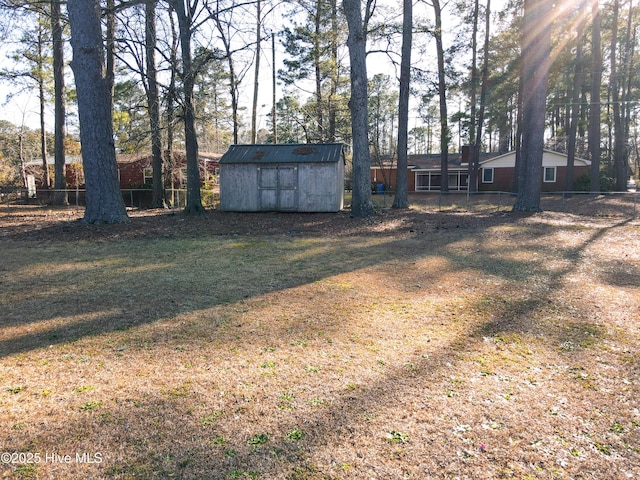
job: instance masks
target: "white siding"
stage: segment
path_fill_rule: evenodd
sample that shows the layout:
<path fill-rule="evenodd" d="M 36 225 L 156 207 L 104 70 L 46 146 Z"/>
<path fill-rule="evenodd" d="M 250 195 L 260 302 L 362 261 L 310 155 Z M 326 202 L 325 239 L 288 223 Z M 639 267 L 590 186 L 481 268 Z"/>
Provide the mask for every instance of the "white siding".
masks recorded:
<path fill-rule="evenodd" d="M 499 156 L 481 163 L 481 168 L 513 168 L 515 165 L 515 152 L 511 152 L 506 154 Z M 567 156 L 556 152 L 545 150 L 543 153 L 543 167 L 559 167 L 566 166 L 567 162 Z M 575 166 L 579 166 L 590 165 L 589 161 L 579 158 L 575 158 Z"/>

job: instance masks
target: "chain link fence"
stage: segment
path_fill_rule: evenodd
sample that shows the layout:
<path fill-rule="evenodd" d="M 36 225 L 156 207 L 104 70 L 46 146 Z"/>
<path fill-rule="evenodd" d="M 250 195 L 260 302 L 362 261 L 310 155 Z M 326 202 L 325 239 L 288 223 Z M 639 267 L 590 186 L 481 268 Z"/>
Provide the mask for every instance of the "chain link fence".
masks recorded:
<path fill-rule="evenodd" d="M 61 195 L 64 202 L 70 207 L 85 208 L 85 189 L 67 189 L 63 190 L 45 189 L 30 190 L 30 189 L 7 187 L 0 187 L 0 204 L 6 209 L 10 211 L 12 205 L 48 206 L 60 203 L 56 197 Z M 152 207 L 152 191 L 148 189 L 121 189 L 122 194 L 126 207 L 131 208 L 147 209 Z M 166 189 L 164 198 L 167 205 L 174 208 L 184 208 L 186 204 L 187 193 L 186 189 Z M 204 208 L 216 208 L 219 204 L 219 190 L 201 189 L 201 200 Z"/>
<path fill-rule="evenodd" d="M 540 205 L 542 210 L 590 216 L 637 218 L 640 207 L 640 192 L 631 191 L 627 192 L 604 192 L 598 193 L 576 192 L 564 192 L 542 193 Z M 409 195 L 410 206 L 427 210 L 448 211 L 510 211 L 516 200 L 516 194 L 505 192 L 480 192 L 476 193 L 458 192 L 443 193 L 439 192 L 422 192 Z M 10 214 L 13 205 L 49 206 L 53 204 L 54 196 L 62 194 L 70 207 L 83 209 L 85 204 L 85 191 L 81 189 L 55 190 L 30 190 L 22 188 L 0 187 L 0 207 Z M 146 209 L 152 206 L 152 191 L 148 189 L 123 189 L 122 193 L 125 204 L 128 208 Z M 165 190 L 165 202 L 172 208 L 180 209 L 185 207 L 187 194 L 185 189 Z M 218 208 L 220 201 L 219 190 L 202 189 L 201 194 L 202 205 L 208 209 Z M 391 208 L 393 201 L 393 193 L 386 192 L 382 194 L 375 194 L 372 197 L 377 208 Z M 345 198 L 347 205 L 351 196 L 351 192 L 346 192 Z"/>
<path fill-rule="evenodd" d="M 632 218 L 637 218 L 640 208 L 640 192 L 630 191 L 628 192 L 602 192 L 598 193 L 580 192 L 550 192 L 541 194 L 540 206 L 543 211 L 561 212 L 587 216 L 610 216 Z M 511 211 L 516 201 L 516 194 L 507 192 L 479 192 L 475 193 L 459 192 L 444 193 L 440 192 L 422 192 L 409 195 L 409 202 L 413 207 L 441 211 Z M 373 195 L 374 203 L 377 207 L 388 208 L 392 206 L 393 200 L 393 193 L 386 193 L 382 195 Z"/>

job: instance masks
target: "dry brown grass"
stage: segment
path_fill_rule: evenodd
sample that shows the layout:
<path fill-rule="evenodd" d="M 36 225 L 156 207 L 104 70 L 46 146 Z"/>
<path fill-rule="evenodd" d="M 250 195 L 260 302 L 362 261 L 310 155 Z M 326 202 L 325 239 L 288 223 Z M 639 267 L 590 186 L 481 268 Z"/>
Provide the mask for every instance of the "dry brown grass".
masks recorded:
<path fill-rule="evenodd" d="M 39 455 L 40 463 L 0 464 L 0 473 L 9 478 L 89 478 L 288 479 L 537 479 L 560 478 L 619 479 L 640 477 L 640 222 L 613 215 L 591 218 L 558 213 L 516 215 L 491 209 L 484 212 L 437 211 L 418 206 L 406 212 L 384 211 L 372 221 L 351 220 L 347 213 L 303 215 L 209 213 L 197 219 L 160 212 L 133 212 L 130 225 L 109 227 L 78 225 L 74 211 L 17 209 L 0 217 L 0 451 Z M 77 462 L 75 454 L 86 453 L 98 463 Z M 69 464 L 52 455 L 71 455 Z"/>

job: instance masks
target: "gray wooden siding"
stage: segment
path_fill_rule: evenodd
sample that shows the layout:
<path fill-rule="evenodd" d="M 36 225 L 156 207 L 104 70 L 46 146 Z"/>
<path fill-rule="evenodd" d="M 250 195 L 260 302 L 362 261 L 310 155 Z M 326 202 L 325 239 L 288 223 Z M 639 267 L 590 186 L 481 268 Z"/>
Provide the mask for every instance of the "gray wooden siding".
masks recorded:
<path fill-rule="evenodd" d="M 227 211 L 288 211 L 311 212 L 337 212 L 343 208 L 344 200 L 344 161 L 341 144 L 330 145 L 263 145 L 233 146 L 221 160 L 220 164 L 221 172 L 220 177 L 221 209 Z"/>
<path fill-rule="evenodd" d="M 220 209 L 230 211 L 258 211 L 258 178 L 256 165 L 236 164 L 226 164 L 221 170 L 221 176 L 220 180 L 221 188 L 221 200 Z"/>
<path fill-rule="evenodd" d="M 344 187 L 343 175 L 340 175 L 339 168 L 341 161 L 333 164 L 301 164 L 299 168 L 299 200 L 298 209 L 302 212 L 309 212 L 320 211 L 331 212 L 338 211 L 343 207 Z"/>

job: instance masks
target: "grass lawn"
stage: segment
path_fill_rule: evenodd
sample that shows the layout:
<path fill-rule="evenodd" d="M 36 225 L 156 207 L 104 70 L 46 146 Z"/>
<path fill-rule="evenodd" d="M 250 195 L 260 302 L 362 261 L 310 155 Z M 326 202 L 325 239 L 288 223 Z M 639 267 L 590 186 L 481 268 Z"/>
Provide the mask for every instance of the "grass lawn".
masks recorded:
<path fill-rule="evenodd" d="M 239 214 L 212 212 L 193 219 L 164 211 L 134 212 L 128 226 L 87 226 L 74 221 L 81 213 L 72 210 L 20 209 L 0 212 L 0 443 L 2 478 L 81 479 L 282 479 L 291 480 L 352 479 L 640 479 L 640 221 L 613 215 L 590 217 L 559 213 L 519 215 L 493 209 L 478 212 L 444 211 L 416 206 L 407 211 L 384 210 L 372 220 L 351 219 L 346 211 L 336 214 Z"/>

